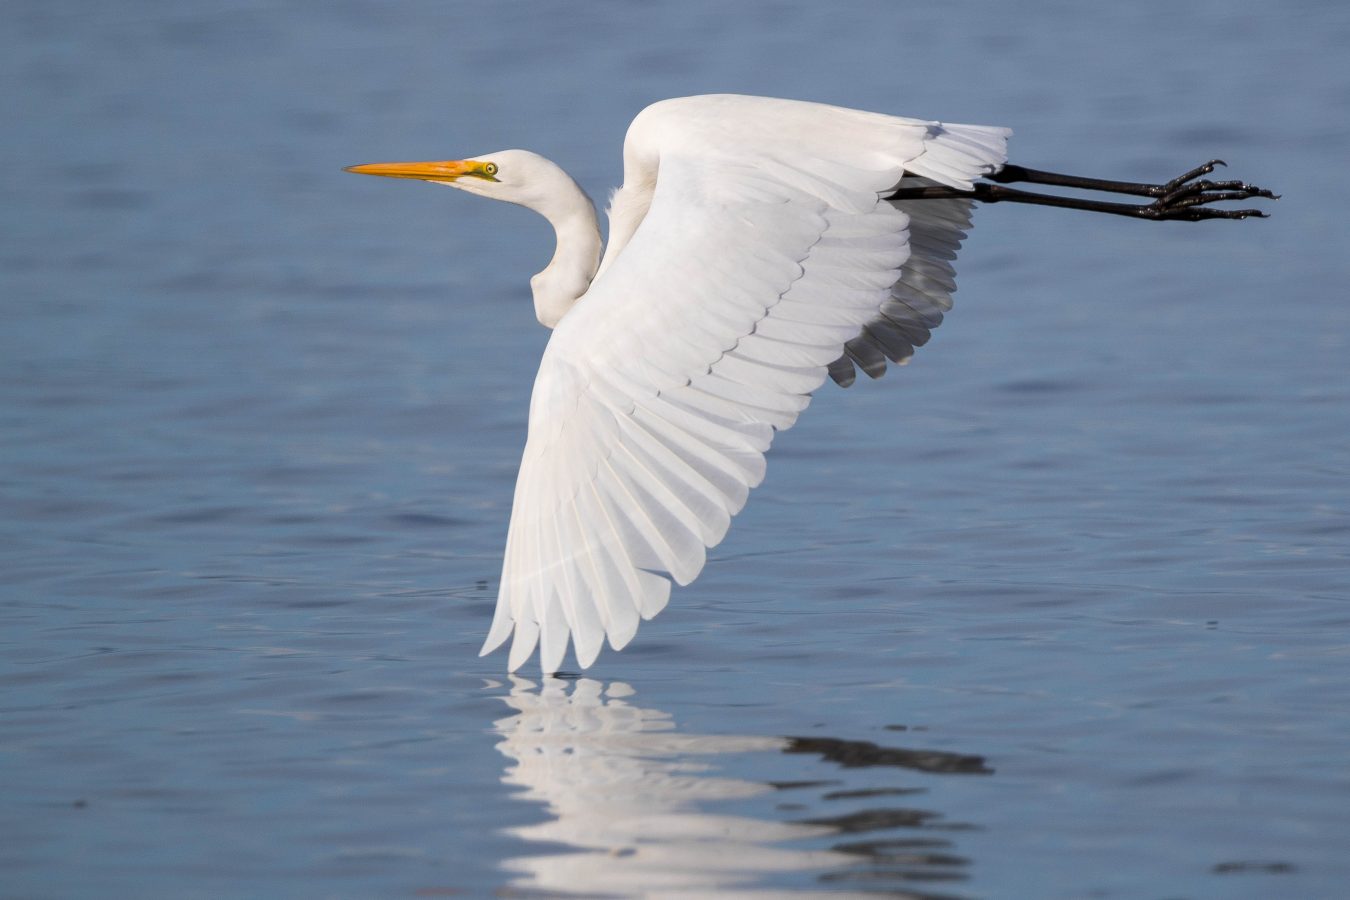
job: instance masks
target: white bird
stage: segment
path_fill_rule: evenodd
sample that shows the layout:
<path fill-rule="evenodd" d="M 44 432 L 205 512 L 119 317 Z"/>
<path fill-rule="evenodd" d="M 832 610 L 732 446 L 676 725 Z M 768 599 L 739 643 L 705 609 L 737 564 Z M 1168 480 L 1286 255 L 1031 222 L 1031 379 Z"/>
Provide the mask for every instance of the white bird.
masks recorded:
<path fill-rule="evenodd" d="M 1246 183 L 1201 181 L 1217 160 L 1162 185 L 1084 179 L 1006 165 L 1007 128 L 944 124 L 797 101 L 714 94 L 661 101 L 640 112 L 628 130 L 623 150 L 624 182 L 611 199 L 609 243 L 604 250 L 593 203 L 572 178 L 551 161 L 526 150 L 506 150 L 462 160 L 353 166 L 351 172 L 428 181 L 528 207 L 546 217 L 556 231 L 557 248 L 547 267 L 530 280 L 537 318 L 552 330 L 532 392 L 527 439 L 516 488 L 495 615 L 482 652 L 488 653 L 514 634 L 508 669 L 519 668 L 539 645 L 543 673 L 560 669 L 570 637 L 582 669 L 594 662 L 605 639 L 618 651 L 667 603 L 672 583 L 691 583 L 762 476 L 773 433 L 790 427 L 828 375 L 846 387 L 859 367 L 875 378 L 892 362 L 904 364 L 951 307 L 956 252 L 970 223 L 971 200 L 1038 203 L 1155 219 L 1244 218 L 1262 212 L 1209 208 L 1213 201 L 1274 196 Z M 1087 188 L 1154 198 L 1149 204 L 1133 205 L 1028 193 L 979 179 Z"/>

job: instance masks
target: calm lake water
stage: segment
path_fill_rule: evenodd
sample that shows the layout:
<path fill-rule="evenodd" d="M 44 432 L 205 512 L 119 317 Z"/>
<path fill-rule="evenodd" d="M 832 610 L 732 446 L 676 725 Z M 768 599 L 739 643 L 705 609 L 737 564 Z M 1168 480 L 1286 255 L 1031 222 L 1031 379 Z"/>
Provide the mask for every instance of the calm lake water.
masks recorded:
<path fill-rule="evenodd" d="M 1344 897 L 1350 877 L 1350 267 L 1345 219 L 1350 190 L 1350 8 L 1343 3 L 1027 4 L 1012 16 L 1002 4 L 465 4 L 434 2 L 7 2 L 0 37 L 0 510 L 0 897 L 764 896 L 864 894 L 926 898 Z M 716 89 L 799 97 L 904 114 L 1015 127 L 1014 160 L 1042 168 L 1160 181 L 1212 156 L 1284 194 L 1269 221 L 1158 225 L 1035 208 L 984 208 L 962 255 L 958 307 L 911 367 L 843 392 L 830 385 L 771 452 L 768 478 L 696 581 L 620 655 L 607 651 L 583 679 L 506 678 L 504 656 L 475 656 L 491 613 L 531 381 L 547 333 L 535 326 L 526 280 L 550 255 L 551 231 L 530 213 L 425 186 L 343 175 L 353 162 L 468 156 L 519 145 L 553 156 L 599 199 L 618 180 L 624 127 L 647 101 Z"/>

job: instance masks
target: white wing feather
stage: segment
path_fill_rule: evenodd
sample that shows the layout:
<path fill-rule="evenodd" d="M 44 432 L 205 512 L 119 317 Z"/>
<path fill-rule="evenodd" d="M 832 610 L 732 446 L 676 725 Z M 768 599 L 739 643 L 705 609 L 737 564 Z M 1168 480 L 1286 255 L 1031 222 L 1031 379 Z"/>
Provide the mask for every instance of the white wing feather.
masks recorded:
<path fill-rule="evenodd" d="M 907 172 L 960 188 L 1004 163 L 1006 129 L 948 126 L 798 102 L 723 96 L 664 101 L 636 118 L 625 145 L 625 189 L 645 213 L 639 223 L 612 216 L 611 248 L 598 278 L 558 325 L 544 353 L 531 402 L 529 433 L 517 484 L 496 613 L 483 652 L 490 652 L 514 633 L 509 669 L 520 667 L 539 644 L 543 672 L 560 669 L 570 635 L 581 668 L 592 664 L 606 636 L 616 650 L 633 638 L 640 618 L 651 618 L 667 604 L 671 585 L 690 583 L 764 474 L 764 456 L 775 431 L 791 427 L 849 341 L 889 309 L 897 314 L 899 331 L 931 319 L 931 309 L 908 294 L 943 280 L 950 270 L 903 269 L 913 257 L 910 214 L 882 198 Z"/>

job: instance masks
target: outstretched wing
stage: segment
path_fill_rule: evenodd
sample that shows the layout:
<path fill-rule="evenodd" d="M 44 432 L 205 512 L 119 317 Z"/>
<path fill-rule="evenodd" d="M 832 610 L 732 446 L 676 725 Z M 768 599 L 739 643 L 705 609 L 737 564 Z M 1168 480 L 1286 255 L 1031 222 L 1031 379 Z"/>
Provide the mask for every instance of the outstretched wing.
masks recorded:
<path fill-rule="evenodd" d="M 1005 129 L 941 125 L 796 102 L 722 97 L 665 101 L 636 119 L 625 146 L 625 190 L 655 181 L 645 217 L 588 291 L 558 324 L 544 354 L 531 401 L 528 438 L 517 484 L 496 613 L 483 653 L 515 634 L 508 666 L 518 668 L 539 644 L 543 671 L 559 669 L 570 637 L 582 668 L 594 661 L 606 636 L 617 650 L 633 637 L 639 622 L 664 608 L 672 585 L 690 583 L 764 474 L 764 455 L 775 432 L 791 426 L 848 342 L 892 304 L 912 249 L 911 215 L 883 198 L 907 171 L 959 188 L 1004 162 Z M 919 308 L 916 321 L 932 321 L 927 308 Z"/>

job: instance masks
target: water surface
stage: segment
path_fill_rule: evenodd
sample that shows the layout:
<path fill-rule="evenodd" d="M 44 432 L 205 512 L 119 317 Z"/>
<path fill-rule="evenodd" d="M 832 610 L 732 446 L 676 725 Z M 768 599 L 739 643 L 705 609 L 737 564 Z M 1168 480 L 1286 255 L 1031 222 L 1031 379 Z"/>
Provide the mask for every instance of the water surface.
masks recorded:
<path fill-rule="evenodd" d="M 0 529 L 0 895 L 20 897 L 414 897 L 531 892 L 772 896 L 877 892 L 917 897 L 1331 897 L 1349 880 L 1350 537 L 1346 159 L 1350 154 L 1350 15 L 1337 3 L 1142 3 L 1107 9 L 1044 2 L 1011 17 L 990 4 L 720 5 L 330 3 L 10 3 L 0 41 L 0 222 Z M 491 611 L 534 365 L 547 334 L 534 325 L 526 279 L 549 258 L 549 228 L 521 210 L 419 185 L 350 178 L 340 167 L 371 160 L 455 157 L 523 145 L 557 158 L 598 198 L 618 179 L 623 128 L 647 101 L 713 89 L 772 94 L 1015 128 L 1014 159 L 1032 166 L 1127 178 L 1167 178 L 1215 154 L 1284 194 L 1269 222 L 1155 225 L 1028 208 L 984 208 L 963 254 L 957 309 L 910 367 L 845 392 L 829 386 L 772 451 L 768 477 L 704 571 L 622 654 L 605 653 L 584 679 L 507 679 L 504 657 L 476 658 Z"/>

